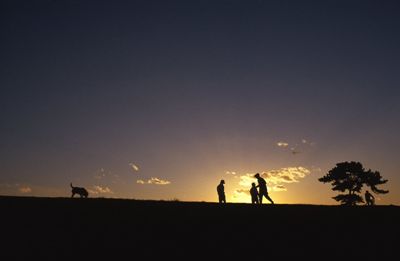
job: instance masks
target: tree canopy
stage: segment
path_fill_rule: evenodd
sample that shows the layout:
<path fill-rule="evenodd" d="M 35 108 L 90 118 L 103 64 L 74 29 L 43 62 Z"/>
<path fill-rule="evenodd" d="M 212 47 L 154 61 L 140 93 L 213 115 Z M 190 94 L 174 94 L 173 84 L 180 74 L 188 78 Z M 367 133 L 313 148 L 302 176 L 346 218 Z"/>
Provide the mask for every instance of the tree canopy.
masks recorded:
<path fill-rule="evenodd" d="M 342 192 L 342 193 L 332 198 L 339 202 L 343 205 L 355 205 L 358 203 L 364 203 L 363 198 L 359 195 L 364 185 L 370 187 L 373 192 L 379 194 L 385 194 L 390 191 L 379 189 L 377 186 L 384 184 L 388 181 L 382 178 L 381 174 L 377 171 L 365 170 L 363 166 L 360 162 L 345 162 L 337 163 L 335 167 L 329 171 L 326 175 L 318 179 L 320 182 L 332 184 L 332 190 Z"/>

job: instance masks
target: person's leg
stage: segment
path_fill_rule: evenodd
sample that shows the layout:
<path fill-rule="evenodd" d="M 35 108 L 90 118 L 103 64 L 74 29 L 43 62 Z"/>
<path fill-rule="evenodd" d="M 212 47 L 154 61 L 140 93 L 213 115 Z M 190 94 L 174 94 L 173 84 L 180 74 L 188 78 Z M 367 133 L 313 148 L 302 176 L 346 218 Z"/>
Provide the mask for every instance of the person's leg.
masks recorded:
<path fill-rule="evenodd" d="M 273 204 L 274 204 L 274 201 L 269 197 L 268 193 L 264 196 Z"/>
<path fill-rule="evenodd" d="M 263 195 L 261 192 L 259 195 L 259 204 L 262 204 L 263 196 Z"/>

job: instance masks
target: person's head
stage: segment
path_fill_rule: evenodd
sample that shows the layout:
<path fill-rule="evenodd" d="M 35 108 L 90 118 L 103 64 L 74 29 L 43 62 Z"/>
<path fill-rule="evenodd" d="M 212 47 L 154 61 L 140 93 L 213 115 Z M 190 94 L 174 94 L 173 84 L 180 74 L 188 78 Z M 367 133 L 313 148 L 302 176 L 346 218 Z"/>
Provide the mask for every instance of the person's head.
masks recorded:
<path fill-rule="evenodd" d="M 256 178 L 260 178 L 260 174 L 258 173 L 257 173 L 253 176 Z"/>
<path fill-rule="evenodd" d="M 221 179 L 220 184 L 225 184 L 225 182 L 226 181 L 222 180 Z"/>
<path fill-rule="evenodd" d="M 254 187 L 255 187 L 256 184 L 254 182 L 251 184 L 253 188 Z"/>

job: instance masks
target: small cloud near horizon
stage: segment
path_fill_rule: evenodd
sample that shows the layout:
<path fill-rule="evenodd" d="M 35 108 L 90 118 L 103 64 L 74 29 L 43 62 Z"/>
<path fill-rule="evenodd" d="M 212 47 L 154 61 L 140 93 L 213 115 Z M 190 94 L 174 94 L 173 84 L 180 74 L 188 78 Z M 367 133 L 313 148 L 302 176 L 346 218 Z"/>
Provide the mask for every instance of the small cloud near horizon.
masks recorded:
<path fill-rule="evenodd" d="M 114 192 L 108 187 L 102 187 L 98 185 L 94 185 L 93 187 L 92 185 L 92 189 L 88 189 L 89 193 L 94 194 L 114 194 Z"/>
<path fill-rule="evenodd" d="M 225 173 L 229 175 L 235 175 L 238 174 L 234 171 L 226 171 Z"/>
<path fill-rule="evenodd" d="M 149 179 L 146 181 L 140 179 L 135 182 L 138 184 L 144 184 L 142 185 L 146 184 L 161 185 L 166 185 L 171 184 L 171 182 L 167 180 L 163 180 L 159 178 L 155 177 L 151 177 L 151 179 Z"/>
<path fill-rule="evenodd" d="M 31 187 L 27 186 L 23 186 L 25 187 L 19 187 L 18 190 L 19 192 L 24 194 L 31 193 L 32 191 Z"/>

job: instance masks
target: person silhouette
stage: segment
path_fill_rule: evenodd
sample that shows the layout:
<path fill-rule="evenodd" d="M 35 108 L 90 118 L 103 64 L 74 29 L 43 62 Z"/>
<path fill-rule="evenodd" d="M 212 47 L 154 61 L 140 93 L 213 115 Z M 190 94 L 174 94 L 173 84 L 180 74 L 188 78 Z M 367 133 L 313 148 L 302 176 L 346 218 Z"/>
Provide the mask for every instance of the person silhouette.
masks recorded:
<path fill-rule="evenodd" d="M 259 194 L 259 204 L 262 204 L 263 196 L 273 204 L 274 204 L 274 201 L 270 198 L 268 194 L 267 185 L 265 179 L 262 178 L 259 173 L 256 173 L 254 176 L 258 181 Z"/>
<path fill-rule="evenodd" d="M 259 204 L 259 196 L 256 185 L 253 181 L 250 191 L 251 198 L 252 204 Z"/>
<path fill-rule="evenodd" d="M 367 190 L 365 193 L 365 198 L 367 206 L 368 205 L 374 205 L 375 201 L 375 199 L 373 195 Z"/>
<path fill-rule="evenodd" d="M 219 199 L 219 203 L 226 203 L 225 193 L 224 191 L 224 187 L 225 181 L 223 180 L 221 180 L 219 185 L 217 186 L 217 190 Z"/>

